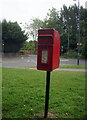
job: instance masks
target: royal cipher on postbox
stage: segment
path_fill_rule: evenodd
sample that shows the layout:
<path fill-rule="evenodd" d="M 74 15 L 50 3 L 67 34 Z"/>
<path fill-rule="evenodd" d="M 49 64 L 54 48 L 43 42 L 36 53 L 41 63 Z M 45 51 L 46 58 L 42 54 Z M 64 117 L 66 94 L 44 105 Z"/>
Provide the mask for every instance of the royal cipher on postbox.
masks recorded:
<path fill-rule="evenodd" d="M 51 71 L 59 67 L 60 57 L 60 36 L 58 32 L 59 31 L 57 31 L 54 29 L 39 29 L 38 32 L 38 45 L 37 60 L 37 68 L 38 70 Z"/>

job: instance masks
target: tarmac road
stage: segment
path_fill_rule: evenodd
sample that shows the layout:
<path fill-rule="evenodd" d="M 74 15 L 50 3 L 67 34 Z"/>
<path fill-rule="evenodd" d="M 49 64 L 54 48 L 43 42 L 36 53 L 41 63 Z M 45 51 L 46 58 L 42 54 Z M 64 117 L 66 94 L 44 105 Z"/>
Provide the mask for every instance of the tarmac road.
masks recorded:
<path fill-rule="evenodd" d="M 2 67 L 11 67 L 9 68 L 18 67 L 22 67 L 35 66 L 37 65 L 37 56 L 35 55 L 26 55 L 28 56 L 20 55 L 22 56 L 14 57 L 3 57 L 1 62 L 1 59 L 0 62 L 0 66 L 1 68 L 1 64 L 2 62 Z M 77 59 L 67 59 L 61 58 L 60 61 L 60 66 L 69 65 L 77 65 Z M 85 65 L 85 60 L 80 60 L 80 65 Z"/>

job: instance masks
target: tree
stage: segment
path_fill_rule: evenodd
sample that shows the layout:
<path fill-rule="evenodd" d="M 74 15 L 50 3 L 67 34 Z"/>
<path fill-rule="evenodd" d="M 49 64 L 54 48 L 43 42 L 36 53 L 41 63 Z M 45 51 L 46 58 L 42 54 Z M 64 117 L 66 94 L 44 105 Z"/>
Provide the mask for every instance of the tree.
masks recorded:
<path fill-rule="evenodd" d="M 63 7 L 63 11 L 62 9 L 61 13 L 63 21 L 63 24 L 65 28 L 67 37 L 66 42 L 67 40 L 67 45 L 66 50 L 68 50 L 72 49 L 72 50 L 76 48 L 76 40 L 77 26 L 77 10 L 78 12 L 76 4 L 75 6 L 70 6 L 72 7 L 66 8 L 68 7 L 64 5 Z"/>
<path fill-rule="evenodd" d="M 32 23 L 31 24 L 27 24 L 26 22 L 25 26 L 25 30 L 26 29 L 28 34 L 30 35 L 28 36 L 31 36 L 34 42 L 35 50 L 37 49 L 37 41 L 38 33 L 38 29 L 42 28 L 43 24 L 43 21 L 38 18 L 34 18 L 33 20 L 32 18 Z"/>
<path fill-rule="evenodd" d="M 22 50 L 31 50 L 35 51 L 36 49 L 35 43 L 36 45 L 37 43 L 37 41 L 28 41 L 30 42 L 26 41 L 25 40 L 24 47 L 23 45 Z"/>
<path fill-rule="evenodd" d="M 11 21 L 7 22 L 6 20 L 3 20 L 2 23 L 2 31 L 3 29 L 2 34 L 2 40 L 4 44 L 4 52 L 18 52 L 22 46 L 25 40 L 26 41 L 27 40 L 27 36 L 28 35 L 24 34 L 24 30 L 23 32 L 21 28 L 17 23 L 18 22 L 9 22 Z"/>
<path fill-rule="evenodd" d="M 65 26 L 66 32 L 65 30 L 67 37 L 67 43 L 68 41 L 68 36 L 69 38 L 69 48 L 70 50 L 74 50 L 77 51 L 77 47 L 78 37 L 78 6 L 77 8 L 76 4 L 73 6 L 69 6 L 67 9 L 67 5 L 66 7 L 64 4 L 63 9 L 61 12 L 61 16 L 63 24 Z M 80 10 L 80 39 L 81 37 L 80 41 L 83 45 L 85 40 L 86 40 L 85 36 L 86 36 L 85 32 L 86 28 L 85 30 L 86 23 L 85 21 L 86 19 L 86 13 L 87 15 L 86 10 L 87 12 L 86 8 L 85 10 L 81 5 Z M 80 52 L 83 52 L 81 50 L 85 47 L 81 47 Z M 62 41 L 62 43 L 64 43 L 63 41 L 65 41 L 63 38 Z M 64 44 L 62 45 L 66 46 Z M 64 33 L 63 36 L 64 38 Z M 69 33 L 69 37 L 68 35 Z M 68 45 L 67 46 L 68 48 Z"/>
<path fill-rule="evenodd" d="M 59 12 L 54 8 L 51 9 L 50 8 L 45 19 L 44 20 L 43 28 L 53 28 L 59 31 L 60 31 L 60 25 Z"/>
<path fill-rule="evenodd" d="M 25 29 L 26 29 L 28 34 L 31 36 L 33 41 L 36 41 L 37 39 L 38 29 L 42 28 L 43 21 L 38 18 L 35 18 L 31 20 L 33 21 L 29 24 L 26 23 L 25 25 Z"/>
<path fill-rule="evenodd" d="M 85 59 L 87 59 L 87 26 L 86 28 L 87 24 L 87 9 L 82 9 L 82 13 L 84 14 L 81 14 L 81 33 L 82 37 L 81 35 L 82 42 L 81 51 L 82 49 L 82 54 Z"/>

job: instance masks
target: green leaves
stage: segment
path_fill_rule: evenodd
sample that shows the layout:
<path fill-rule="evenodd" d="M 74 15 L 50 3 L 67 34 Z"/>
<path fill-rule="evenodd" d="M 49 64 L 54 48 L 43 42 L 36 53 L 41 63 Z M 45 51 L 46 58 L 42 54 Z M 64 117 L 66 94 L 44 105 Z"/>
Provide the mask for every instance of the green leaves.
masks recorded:
<path fill-rule="evenodd" d="M 19 50 L 22 46 L 23 42 L 27 40 L 27 36 L 28 35 L 24 34 L 24 30 L 23 32 L 21 28 L 17 23 L 18 22 L 9 22 L 11 21 L 7 22 L 6 20 L 3 20 L 2 23 L 2 31 L 3 29 L 2 34 L 2 39 L 4 43 L 4 52 L 15 52 L 19 51 Z"/>
<path fill-rule="evenodd" d="M 22 50 L 36 50 L 36 47 L 37 41 L 31 41 L 27 42 L 27 41 L 24 43 L 24 47 L 23 45 Z"/>

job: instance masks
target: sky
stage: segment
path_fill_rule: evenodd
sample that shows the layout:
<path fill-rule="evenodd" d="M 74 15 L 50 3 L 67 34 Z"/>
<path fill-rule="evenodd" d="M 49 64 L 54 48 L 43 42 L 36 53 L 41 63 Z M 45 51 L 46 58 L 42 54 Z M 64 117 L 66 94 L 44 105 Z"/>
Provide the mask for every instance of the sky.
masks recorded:
<path fill-rule="evenodd" d="M 72 0 L 0 0 L 0 20 L 5 19 L 8 21 L 12 21 L 13 22 L 17 21 L 19 23 L 23 23 L 27 22 L 27 23 L 31 21 L 32 17 L 33 18 L 39 17 L 38 18 L 43 20 L 46 16 L 49 9 L 52 9 L 52 7 L 56 8 L 59 12 L 60 10 L 65 3 L 66 6 L 70 6 L 75 4 L 75 2 L 78 6 L 78 0 L 74 1 Z M 80 5 L 82 5 L 85 9 L 85 3 L 87 0 L 79 0 L 80 1 Z"/>

